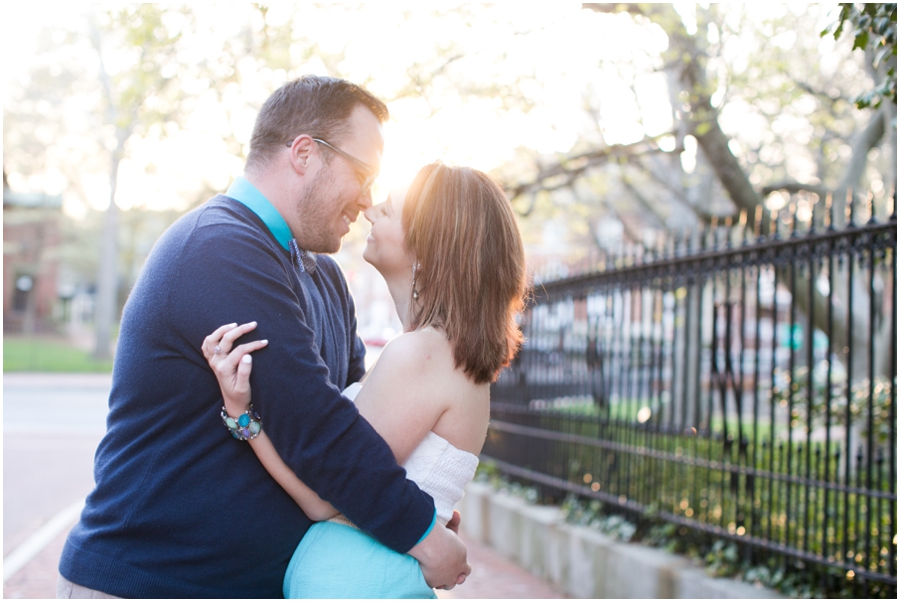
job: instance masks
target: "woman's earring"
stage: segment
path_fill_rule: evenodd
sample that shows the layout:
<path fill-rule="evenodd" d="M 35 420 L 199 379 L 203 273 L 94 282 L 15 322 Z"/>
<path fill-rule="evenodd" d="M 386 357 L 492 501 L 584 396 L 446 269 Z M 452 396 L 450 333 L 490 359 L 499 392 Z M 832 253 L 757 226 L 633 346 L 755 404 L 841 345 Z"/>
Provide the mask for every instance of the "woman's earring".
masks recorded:
<path fill-rule="evenodd" d="M 418 263 L 414 263 L 412 267 L 413 276 L 412 281 L 412 296 L 414 300 L 418 300 L 419 294 L 416 288 L 416 277 L 417 269 L 420 269 L 421 267 Z"/>

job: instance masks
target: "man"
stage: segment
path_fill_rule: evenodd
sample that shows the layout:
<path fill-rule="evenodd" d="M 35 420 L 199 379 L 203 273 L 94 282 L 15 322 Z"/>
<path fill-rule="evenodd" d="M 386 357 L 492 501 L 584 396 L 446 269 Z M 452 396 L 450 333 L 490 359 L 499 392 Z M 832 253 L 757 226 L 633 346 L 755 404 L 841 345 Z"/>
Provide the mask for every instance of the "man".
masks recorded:
<path fill-rule="evenodd" d="M 148 259 L 124 310 L 114 369 L 107 432 L 94 458 L 96 486 L 66 543 L 60 562 L 60 596 L 181 597 L 281 597 L 284 569 L 310 521 L 261 466 L 247 443 L 234 439 L 222 422 L 220 389 L 200 349 L 205 336 L 224 323 L 259 321 L 254 337 L 270 340 L 254 370 L 254 405 L 280 455 L 305 483 L 386 546 L 419 559 L 428 585 L 453 587 L 469 573 L 463 544 L 450 530 L 434 526 L 434 503 L 409 480 L 394 460 L 389 447 L 338 391 L 364 375 L 364 348 L 356 333 L 355 309 L 341 272 L 332 258 L 312 254 L 336 252 L 359 212 L 371 206 L 370 187 L 380 165 L 387 108 L 364 89 L 342 80 L 309 76 L 284 85 L 266 101 L 256 121 L 245 173 L 227 191 L 180 219 L 160 238 Z"/>

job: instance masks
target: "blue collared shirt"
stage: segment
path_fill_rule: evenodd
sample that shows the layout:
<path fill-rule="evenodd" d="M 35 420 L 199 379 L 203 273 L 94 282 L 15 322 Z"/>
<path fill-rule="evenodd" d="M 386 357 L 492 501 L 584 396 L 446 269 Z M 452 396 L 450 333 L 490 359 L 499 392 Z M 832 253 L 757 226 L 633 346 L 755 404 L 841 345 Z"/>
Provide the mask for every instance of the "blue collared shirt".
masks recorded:
<path fill-rule="evenodd" d="M 284 219 L 272 203 L 252 184 L 242 176 L 238 176 L 227 190 L 226 196 L 236 200 L 248 207 L 261 219 L 281 246 L 286 250 L 290 250 L 290 242 L 293 237 L 289 227 Z"/>

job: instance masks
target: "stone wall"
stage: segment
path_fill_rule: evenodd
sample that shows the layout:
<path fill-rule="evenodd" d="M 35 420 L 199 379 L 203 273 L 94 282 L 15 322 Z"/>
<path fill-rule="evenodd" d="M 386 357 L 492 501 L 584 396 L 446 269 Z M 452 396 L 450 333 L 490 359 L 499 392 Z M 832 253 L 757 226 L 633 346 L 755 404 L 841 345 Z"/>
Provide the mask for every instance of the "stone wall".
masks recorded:
<path fill-rule="evenodd" d="M 458 506 L 463 517 L 462 526 L 467 535 L 490 546 L 499 553 L 534 574 L 544 579 L 559 591 L 578 598 L 783 598 L 775 591 L 732 579 L 711 577 L 683 557 L 639 544 L 621 542 L 592 529 L 565 523 L 558 507 L 534 506 L 517 497 L 494 490 L 491 486 L 473 482 L 467 487 L 465 496 Z"/>

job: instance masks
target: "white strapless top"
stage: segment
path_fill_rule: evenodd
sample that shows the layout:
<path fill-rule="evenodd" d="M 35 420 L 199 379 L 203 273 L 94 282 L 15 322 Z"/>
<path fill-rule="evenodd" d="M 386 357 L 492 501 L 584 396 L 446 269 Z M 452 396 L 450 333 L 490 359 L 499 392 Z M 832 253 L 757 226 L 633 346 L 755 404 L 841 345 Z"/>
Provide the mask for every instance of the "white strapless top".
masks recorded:
<path fill-rule="evenodd" d="M 407 477 L 433 498 L 439 521 L 445 525 L 451 518 L 454 506 L 464 496 L 464 488 L 474 477 L 479 460 L 477 456 L 455 447 L 442 437 L 433 432 L 429 432 L 412 453 L 403 465 L 407 473 Z M 345 397 L 354 400 L 361 387 L 361 383 L 353 383 L 342 392 Z"/>

